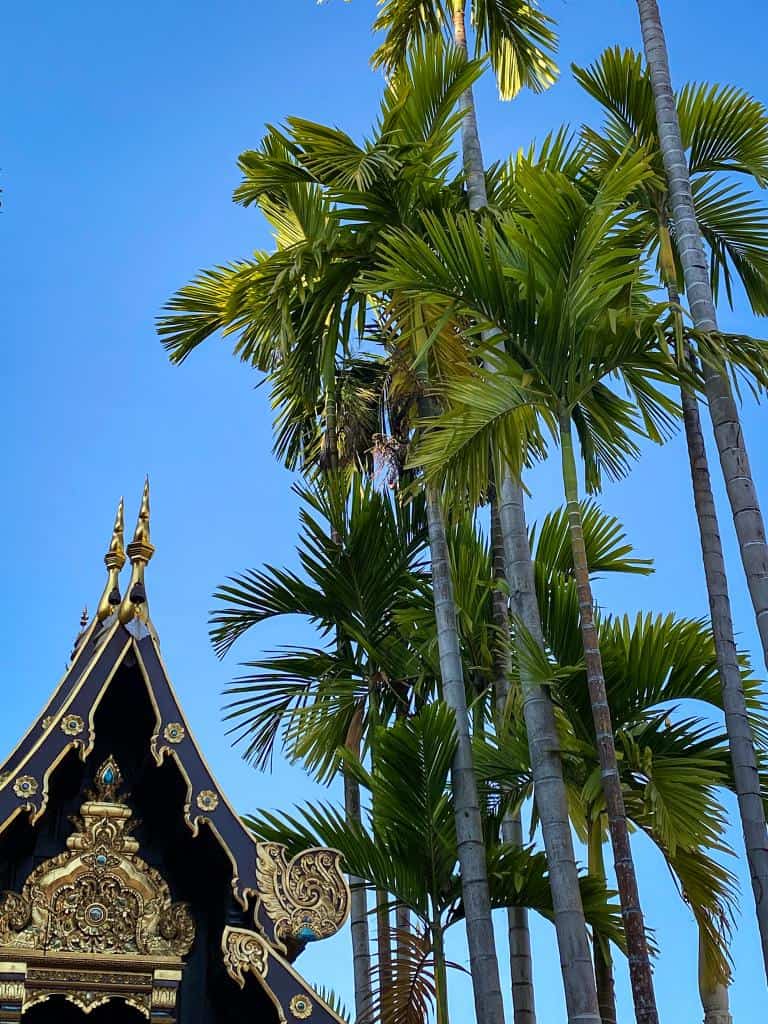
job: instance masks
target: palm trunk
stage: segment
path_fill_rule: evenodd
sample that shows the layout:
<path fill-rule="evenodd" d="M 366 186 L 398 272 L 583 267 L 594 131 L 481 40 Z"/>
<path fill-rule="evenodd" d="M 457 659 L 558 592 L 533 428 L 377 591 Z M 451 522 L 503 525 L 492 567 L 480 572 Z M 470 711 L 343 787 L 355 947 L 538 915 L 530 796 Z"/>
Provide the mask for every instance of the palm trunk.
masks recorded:
<path fill-rule="evenodd" d="M 721 984 L 712 982 L 707 976 L 702 953 L 702 940 L 700 936 L 699 943 L 699 989 L 704 1015 L 703 1024 L 733 1024 L 733 1019 L 730 1013 L 729 1004 L 728 988 Z"/>
<path fill-rule="evenodd" d="M 355 1004 L 355 1019 L 360 1024 L 367 1021 L 370 1011 L 372 999 L 370 942 L 367 899 L 365 881 L 357 876 L 350 875 L 348 879 L 351 893 L 351 904 L 350 908 Z M 344 773 L 345 814 L 348 821 L 360 824 L 362 819 L 359 783 L 348 774 Z"/>
<path fill-rule="evenodd" d="M 377 943 L 379 970 L 379 982 L 384 1006 L 389 1005 L 393 983 L 392 941 L 390 918 L 388 906 L 388 894 L 377 889 L 376 900 Z M 388 1020 L 383 1020 L 381 1024 L 392 1024 Z"/>
<path fill-rule="evenodd" d="M 535 1024 L 536 1020 L 530 935 L 527 909 L 523 907 L 509 907 L 507 911 L 508 932 L 514 1024 Z M 493 622 L 498 634 L 494 648 L 494 691 L 498 726 L 501 727 L 506 712 L 509 693 L 509 621 L 507 599 L 502 591 L 497 588 L 493 590 Z M 494 582 L 505 581 L 504 549 L 497 498 L 494 492 L 491 497 L 491 538 Z M 515 814 L 508 809 L 503 817 L 501 832 L 503 841 L 519 848 L 523 845 L 522 823 L 519 808 Z"/>
<path fill-rule="evenodd" d="M 555 921 L 569 1024 L 596 1024 L 599 1020 L 597 997 L 568 814 L 567 796 L 563 779 L 559 744 L 552 703 L 544 689 L 531 680 L 523 680 L 523 708 L 531 759 L 536 807 L 540 818 L 548 863 Z M 501 483 L 500 520 L 506 564 L 506 576 L 511 593 L 513 612 L 543 648 L 543 641 L 520 487 L 506 474 Z M 484 168 L 472 88 L 463 94 L 462 147 L 465 178 L 470 209 L 478 210 L 488 204 Z M 454 0 L 453 21 L 455 44 L 467 52 L 464 0 Z"/>
<path fill-rule="evenodd" d="M 521 671 L 524 717 L 527 733 L 534 784 L 534 796 L 546 851 L 556 930 L 569 1024 L 601 1024 L 589 942 L 581 899 L 560 754 L 560 746 L 552 702 L 545 688 Z M 543 650 L 544 644 L 525 517 L 522 488 L 507 475 L 502 482 L 499 510 L 504 544 L 507 578 L 513 614 Z"/>
<path fill-rule="evenodd" d="M 655 103 L 659 138 L 669 189 L 670 203 L 676 234 L 677 246 L 684 273 L 686 293 L 695 327 L 706 332 L 717 331 L 717 321 L 706 257 L 694 210 L 687 161 L 682 144 L 665 40 L 657 0 L 637 0 L 647 64 L 650 73 Z M 737 408 L 727 378 L 715 368 L 705 364 L 703 368 L 706 395 L 728 496 L 730 502 L 743 565 L 755 613 L 765 661 L 768 666 L 768 547 L 763 519 L 745 445 Z"/>
<path fill-rule="evenodd" d="M 579 504 L 578 483 L 569 412 L 564 410 L 560 416 L 560 434 L 563 476 L 575 578 L 578 595 L 581 628 L 588 684 L 601 772 L 602 788 L 606 806 L 627 947 L 630 976 L 637 1024 L 658 1024 L 658 1018 L 649 953 L 629 835 L 598 637 L 593 614 L 593 599 Z"/>
<path fill-rule="evenodd" d="M 452 766 L 452 789 L 454 800 L 459 863 L 476 1014 L 481 1024 L 504 1024 L 504 1014 L 491 912 L 486 856 L 478 794 L 472 756 L 471 738 L 449 555 L 439 494 L 432 485 L 427 485 L 427 514 L 432 567 L 432 576 L 443 698 L 456 716 L 457 749 Z"/>
<path fill-rule="evenodd" d="M 602 1024 L 617 1024 L 617 1012 L 615 998 L 615 990 L 612 958 L 598 935 L 593 933 L 593 951 L 600 1015 Z M 588 838 L 588 870 L 590 875 L 606 883 L 606 878 L 602 844 L 603 840 L 600 816 L 597 821 L 590 822 Z"/>
<path fill-rule="evenodd" d="M 325 396 L 325 427 L 323 441 L 325 451 L 323 461 L 326 469 L 334 473 L 338 468 L 338 433 L 336 388 L 335 379 L 327 386 Z"/>
<path fill-rule="evenodd" d="M 764 806 L 761 798 L 757 756 L 748 717 L 737 653 L 725 565 L 698 404 L 694 395 L 682 388 L 681 393 L 685 432 L 715 648 L 723 696 L 723 703 L 734 781 L 756 908 L 765 971 L 768 978 L 768 835 Z M 679 305 L 675 287 L 670 285 L 668 289 L 671 304 Z"/>

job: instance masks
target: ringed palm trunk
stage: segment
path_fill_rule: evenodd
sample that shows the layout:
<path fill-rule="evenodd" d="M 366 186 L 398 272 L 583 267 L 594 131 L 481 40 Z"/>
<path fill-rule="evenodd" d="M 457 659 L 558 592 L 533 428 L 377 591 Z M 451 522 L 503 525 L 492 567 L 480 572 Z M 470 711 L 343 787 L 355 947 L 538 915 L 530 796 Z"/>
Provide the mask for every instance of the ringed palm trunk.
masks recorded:
<path fill-rule="evenodd" d="M 366 882 L 358 876 L 348 875 L 350 890 L 350 926 L 352 949 L 355 1007 L 355 1020 L 361 1024 L 366 1021 L 370 1013 L 372 1000 L 370 940 Z M 335 388 L 326 392 L 326 418 L 323 442 L 327 453 L 326 475 L 333 475 L 338 470 L 338 457 Z M 347 820 L 358 825 L 362 825 L 361 799 L 359 782 L 343 770 L 345 816 Z M 358 709 L 352 721 L 345 744 L 356 757 L 360 754 L 362 722 L 362 709 Z M 341 545 L 341 538 L 334 523 L 332 527 L 332 538 L 337 545 Z M 338 628 L 336 634 L 337 649 L 342 643 Z"/>
<path fill-rule="evenodd" d="M 514 1024 L 535 1024 L 536 1020 L 530 934 L 527 909 L 523 907 L 508 907 L 507 915 Z M 492 597 L 493 607 L 493 623 L 498 633 L 494 650 L 494 693 L 498 723 L 500 727 L 506 714 L 509 692 L 509 621 L 507 599 L 502 589 L 494 589 Z M 491 539 L 494 582 L 505 582 L 505 564 L 502 531 L 496 494 L 492 492 L 491 509 Z M 520 848 L 524 845 L 520 809 L 515 812 L 507 810 L 502 821 L 501 834 L 504 842 Z"/>
<path fill-rule="evenodd" d="M 578 490 L 578 483 L 569 411 L 562 411 L 559 418 L 563 477 L 586 668 L 601 774 L 603 795 L 605 801 L 626 940 L 631 984 L 637 1024 L 658 1024 L 658 1018 L 649 953 L 629 835 L 598 637 L 593 611 L 594 605 L 584 539 Z"/>
<path fill-rule="evenodd" d="M 491 912 L 486 853 L 474 766 L 450 561 L 440 497 L 433 485 L 427 485 L 426 501 L 436 622 L 443 698 L 455 714 L 457 745 L 451 775 L 462 891 L 476 1016 L 481 1024 L 504 1024 L 504 1014 Z"/>
<path fill-rule="evenodd" d="M 676 232 L 677 246 L 685 278 L 685 289 L 695 327 L 703 331 L 717 331 L 717 321 L 706 257 L 695 214 L 691 191 L 688 165 L 682 144 L 665 40 L 657 0 L 637 0 L 647 65 L 651 76 L 660 144 L 669 188 L 671 210 Z M 727 492 L 731 507 L 743 565 L 755 613 L 765 661 L 768 666 L 768 547 L 763 519 L 745 445 L 737 407 L 727 378 L 715 368 L 704 365 L 705 390 Z"/>
<path fill-rule="evenodd" d="M 595 981 L 579 885 L 553 705 L 545 689 L 532 680 L 522 679 L 523 707 L 534 782 L 534 795 L 546 851 L 564 990 L 569 1024 L 598 1024 L 599 1016 Z M 505 573 L 511 596 L 512 611 L 543 650 L 544 645 L 525 520 L 522 488 L 507 472 L 501 480 L 499 510 L 505 562 Z M 472 88 L 463 94 L 462 145 L 464 169 L 470 209 L 477 210 L 487 205 L 484 166 Z M 454 0 L 453 13 L 454 42 L 467 53 L 465 0 Z M 516 928 L 516 937 L 525 942 L 522 932 Z"/>
<path fill-rule="evenodd" d="M 556 930 L 569 1024 L 600 1024 L 597 993 L 579 885 L 554 709 L 549 694 L 536 680 L 527 677 L 523 668 L 521 675 L 524 715 L 534 783 L 534 796 L 546 851 Z M 543 651 L 544 643 L 525 517 L 522 488 L 507 475 L 502 482 L 499 510 L 505 551 L 506 573 L 513 614 Z"/>
<path fill-rule="evenodd" d="M 768 977 L 768 832 L 763 802 L 761 798 L 757 756 L 748 717 L 735 639 L 728 585 L 716 508 L 711 482 L 697 399 L 684 387 L 681 393 L 685 432 L 718 670 L 722 689 L 725 721 L 740 817 L 755 901 L 765 970 Z M 670 302 L 678 306 L 679 300 L 674 286 L 668 286 Z"/>

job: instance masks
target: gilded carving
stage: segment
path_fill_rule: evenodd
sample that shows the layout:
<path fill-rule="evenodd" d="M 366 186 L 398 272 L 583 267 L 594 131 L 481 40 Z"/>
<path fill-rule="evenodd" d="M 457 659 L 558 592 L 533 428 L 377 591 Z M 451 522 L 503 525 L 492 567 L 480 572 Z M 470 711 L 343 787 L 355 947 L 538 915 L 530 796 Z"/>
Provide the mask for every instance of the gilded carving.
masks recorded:
<path fill-rule="evenodd" d="M 69 1002 L 88 1015 L 98 1008 L 107 1004 L 115 998 L 138 1010 L 145 1017 L 150 1018 L 150 998 L 148 993 L 134 993 L 127 995 L 94 990 L 76 991 L 66 991 L 56 988 L 51 990 L 39 989 L 27 994 L 24 1004 L 25 1012 L 35 1005 L 46 1002 L 54 996 L 62 996 Z"/>
<path fill-rule="evenodd" d="M 39 785 L 36 779 L 29 775 L 24 775 L 17 778 L 13 788 L 16 795 L 22 799 L 29 798 L 35 795 L 38 791 Z"/>
<path fill-rule="evenodd" d="M 83 731 L 85 726 L 84 720 L 78 715 L 70 714 L 63 717 L 61 721 L 60 726 L 65 735 L 73 737 L 80 735 Z"/>
<path fill-rule="evenodd" d="M 289 1008 L 293 1016 L 300 1020 L 306 1020 L 312 1015 L 313 1009 L 313 1005 L 310 999 L 302 994 L 293 996 L 289 1004 Z"/>
<path fill-rule="evenodd" d="M 349 891 L 340 867 L 341 856 L 337 851 L 318 848 L 309 849 L 288 860 L 285 847 L 275 843 L 258 843 L 257 848 L 257 862 L 260 892 L 264 906 L 275 927 L 275 935 L 283 943 L 289 941 L 300 944 L 334 935 L 346 919 L 349 907 Z"/>
<path fill-rule="evenodd" d="M 110 758 L 97 772 L 96 790 L 83 805 L 73 833 L 67 840 L 67 851 L 38 866 L 29 876 L 21 893 L 4 893 L 0 898 L 0 944 L 15 949 L 87 955 L 155 955 L 180 959 L 189 952 L 196 932 L 187 905 L 173 902 L 167 885 L 161 875 L 138 857 L 139 843 L 132 837 L 132 810 L 117 797 L 122 780 L 117 764 Z"/>
<path fill-rule="evenodd" d="M 178 744 L 185 738 L 186 732 L 184 726 L 178 722 L 171 722 L 166 725 L 163 734 L 165 739 L 172 744 Z"/>
<path fill-rule="evenodd" d="M 0 1003 L 21 1003 L 24 997 L 24 981 L 0 981 Z"/>
<path fill-rule="evenodd" d="M 169 1010 L 175 1008 L 177 1000 L 177 988 L 174 986 L 155 987 L 152 993 L 151 1004 L 152 1008 Z"/>
<path fill-rule="evenodd" d="M 268 967 L 269 949 L 265 940 L 255 932 L 231 927 L 227 927 L 222 938 L 222 949 L 225 967 L 229 975 L 242 989 L 245 985 L 246 973 L 251 972 L 263 978 L 267 977 Z"/>
<path fill-rule="evenodd" d="M 198 795 L 196 801 L 197 807 L 202 811 L 207 812 L 211 812 L 215 811 L 219 804 L 219 797 L 213 790 L 203 790 Z"/>

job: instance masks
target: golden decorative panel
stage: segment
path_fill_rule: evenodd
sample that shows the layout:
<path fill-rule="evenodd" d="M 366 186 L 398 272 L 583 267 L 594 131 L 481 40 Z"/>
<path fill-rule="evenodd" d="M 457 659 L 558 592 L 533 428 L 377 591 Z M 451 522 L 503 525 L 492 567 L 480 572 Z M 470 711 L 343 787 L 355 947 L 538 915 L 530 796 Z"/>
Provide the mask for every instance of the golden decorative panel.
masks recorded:
<path fill-rule="evenodd" d="M 328 937 L 336 933 L 345 921 L 349 910 L 349 889 L 340 867 L 341 855 L 336 851 L 318 848 L 309 849 L 288 860 L 285 847 L 275 843 L 258 843 L 257 848 L 257 861 L 260 892 L 264 906 L 275 927 L 275 937 L 282 942 L 289 941 L 300 944 Z"/>
<path fill-rule="evenodd" d="M 122 782 L 118 766 L 110 758 L 97 772 L 96 792 L 83 804 L 65 852 L 39 865 L 29 876 L 21 893 L 8 892 L 0 896 L 0 944 L 9 952 L 77 953 L 86 956 L 136 955 L 180 959 L 190 952 L 196 929 L 187 905 L 172 902 L 168 886 L 160 874 L 138 857 L 139 844 L 132 835 L 131 809 L 117 797 Z"/>

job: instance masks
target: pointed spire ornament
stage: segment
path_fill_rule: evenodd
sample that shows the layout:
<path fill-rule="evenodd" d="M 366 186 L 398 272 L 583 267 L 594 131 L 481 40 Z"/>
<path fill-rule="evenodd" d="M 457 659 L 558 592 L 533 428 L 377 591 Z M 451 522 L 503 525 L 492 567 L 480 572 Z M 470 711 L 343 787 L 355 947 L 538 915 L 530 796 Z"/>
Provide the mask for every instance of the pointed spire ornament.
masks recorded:
<path fill-rule="evenodd" d="M 119 586 L 119 575 L 126 561 L 126 556 L 124 548 L 124 504 L 122 496 L 118 505 L 109 548 L 104 558 L 108 573 L 108 577 L 106 585 L 97 607 L 96 619 L 102 622 L 115 612 L 121 601 Z"/>
<path fill-rule="evenodd" d="M 145 481 L 144 489 L 137 523 L 132 541 L 127 547 L 127 553 L 132 565 L 130 582 L 119 608 L 119 619 L 124 625 L 136 617 L 148 624 L 149 620 L 144 579 L 145 567 L 152 557 L 155 549 L 150 541 L 149 477 Z"/>

